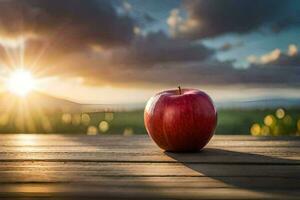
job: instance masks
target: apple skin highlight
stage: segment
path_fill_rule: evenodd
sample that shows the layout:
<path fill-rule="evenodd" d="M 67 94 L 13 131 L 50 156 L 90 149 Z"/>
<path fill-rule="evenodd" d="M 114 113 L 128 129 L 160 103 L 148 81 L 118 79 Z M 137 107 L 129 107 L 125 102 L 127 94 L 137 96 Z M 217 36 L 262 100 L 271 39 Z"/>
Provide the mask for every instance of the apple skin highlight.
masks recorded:
<path fill-rule="evenodd" d="M 217 111 L 210 97 L 205 93 L 196 89 L 181 89 L 179 86 L 179 90 L 169 90 L 160 92 L 148 100 L 144 113 L 144 121 L 148 134 L 159 147 L 167 151 L 176 152 L 194 152 L 199 151 L 209 142 L 215 131 L 217 123 Z"/>

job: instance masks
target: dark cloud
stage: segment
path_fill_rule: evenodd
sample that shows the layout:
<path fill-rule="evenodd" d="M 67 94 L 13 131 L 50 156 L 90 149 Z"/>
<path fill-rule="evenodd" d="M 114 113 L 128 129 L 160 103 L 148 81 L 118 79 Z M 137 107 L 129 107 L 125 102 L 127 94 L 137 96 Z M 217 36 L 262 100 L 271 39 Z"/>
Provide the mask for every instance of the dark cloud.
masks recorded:
<path fill-rule="evenodd" d="M 300 9 L 296 14 L 292 14 L 289 16 L 276 22 L 272 24 L 271 29 L 273 32 L 277 33 L 290 27 L 297 26 L 299 27 L 300 23 Z"/>
<path fill-rule="evenodd" d="M 147 13 L 146 12 L 143 16 L 144 20 L 148 23 L 152 23 L 156 21 L 156 19 L 154 17 Z"/>
<path fill-rule="evenodd" d="M 278 86 L 290 86 L 300 87 L 300 68 L 296 66 L 285 67 L 281 66 L 264 67 L 260 66 L 252 66 L 246 69 L 237 69 L 232 66 L 232 61 L 222 62 L 215 60 L 209 60 L 207 61 L 203 61 L 179 63 L 162 63 L 159 65 L 153 66 L 150 68 L 141 64 L 138 66 L 127 66 L 126 68 L 116 65 L 112 68 L 107 68 L 99 64 L 95 68 L 82 70 L 82 72 L 77 75 L 82 75 L 88 70 L 94 73 L 89 73 L 85 80 L 85 84 L 98 85 L 113 85 L 129 87 L 129 86 L 138 87 L 143 87 L 159 85 L 163 85 L 173 87 L 179 84 L 191 85 L 214 86 L 243 85 Z"/>
<path fill-rule="evenodd" d="M 283 55 L 281 56 L 280 56 L 278 60 L 268 63 L 268 65 L 286 66 L 295 66 L 299 68 L 300 68 L 300 55 L 294 56 L 290 57 L 292 56 Z"/>
<path fill-rule="evenodd" d="M 19 53 L 5 53 L 4 48 L 8 48 L 14 46 L 20 48 L 20 44 L 13 44 L 22 37 L 26 38 L 26 48 L 24 52 L 24 63 L 29 69 L 33 66 L 50 66 L 57 69 L 58 63 L 65 62 L 69 58 L 68 54 L 73 54 L 77 52 L 84 52 L 96 46 L 102 49 L 107 49 L 129 45 L 134 37 L 133 31 L 135 24 L 135 20 L 126 15 L 119 15 L 116 10 L 117 1 L 111 1 L 105 0 L 101 1 L 95 0 L 66 0 L 62 1 L 44 0 L 0 0 L 0 45 L 1 61 L 2 65 L 14 67 L 21 64 Z"/>
<path fill-rule="evenodd" d="M 76 76 L 81 76 L 86 78 L 86 83 L 95 84 L 103 84 L 104 82 L 110 84 L 120 84 L 124 81 L 126 84 L 139 82 L 140 77 L 145 81 L 140 80 L 142 84 L 151 84 L 151 79 L 156 76 L 156 73 L 162 74 L 156 77 L 164 76 L 166 72 L 173 74 L 173 72 L 178 72 L 177 66 L 180 66 L 181 70 L 185 71 L 188 66 L 185 66 L 185 63 L 198 62 L 204 62 L 211 59 L 215 52 L 200 43 L 194 43 L 188 40 L 176 39 L 171 38 L 162 32 L 157 32 L 142 36 L 136 37 L 131 44 L 125 47 L 115 47 L 108 50 L 92 51 L 88 51 L 76 54 L 70 55 L 64 58 L 63 67 L 57 66 L 49 70 L 53 74 L 64 74 L 71 77 Z M 156 83 L 166 82 L 162 80 Z M 181 76 L 178 73 L 175 77 Z"/>
<path fill-rule="evenodd" d="M 102 56 L 93 56 L 87 59 L 87 55 L 76 55 L 76 59 L 69 58 L 68 66 L 73 66 L 70 68 L 61 68 L 61 74 L 67 71 L 71 73 L 65 77 L 75 77 L 79 76 L 83 77 L 86 84 L 97 85 L 113 85 L 129 87 L 143 87 L 159 85 L 163 85 L 173 87 L 179 84 L 192 85 L 212 85 L 216 86 L 233 85 L 237 84 L 240 85 L 279 86 L 300 87 L 300 66 L 293 62 L 289 61 L 282 62 L 283 58 L 295 59 L 300 65 L 297 51 L 294 47 L 290 46 L 289 51 L 278 60 L 276 66 L 273 59 L 278 56 L 274 56 L 272 52 L 267 56 L 270 63 L 260 64 L 253 64 L 247 68 L 243 69 L 238 69 L 233 66 L 235 60 L 229 61 L 219 61 L 210 53 L 205 57 L 194 59 L 188 59 L 183 57 L 166 59 L 163 55 L 162 59 L 159 54 L 164 52 L 160 50 L 160 46 L 156 42 L 152 42 L 151 50 L 149 55 L 153 54 L 157 56 L 149 56 L 152 59 L 148 59 L 147 53 L 143 54 L 146 58 L 145 59 L 135 50 L 141 48 L 132 47 L 128 48 L 126 56 L 121 55 L 125 52 L 115 51 L 113 57 L 111 57 L 111 52 L 104 52 Z M 164 38 L 167 40 L 172 40 L 169 38 Z M 160 44 L 164 39 L 160 39 Z M 148 46 L 139 46 L 145 48 Z M 172 55 L 176 57 L 177 53 Z M 144 40 L 150 39 L 145 37 Z M 162 38 L 167 37 L 161 35 Z M 109 55 L 107 58 L 105 55 Z"/>
<path fill-rule="evenodd" d="M 190 41 L 186 40 L 178 39 L 173 39 L 169 37 L 163 32 L 158 32 L 154 33 L 151 33 L 146 36 L 137 37 L 129 47 L 113 50 L 111 56 L 112 56 L 111 61 L 115 64 L 140 65 L 140 67 L 164 63 L 169 62 L 176 62 L 197 61 L 204 60 L 211 56 L 214 52 L 203 45 L 199 43 L 194 43 Z"/>
<path fill-rule="evenodd" d="M 227 33 L 245 33 L 257 29 L 262 25 L 270 23 L 271 24 L 283 19 L 287 17 L 288 13 L 289 3 L 292 1 L 270 0 L 221 0 L 200 0 L 196 1 L 185 1 L 184 5 L 188 13 L 188 18 L 185 20 L 177 20 L 177 23 L 171 25 L 170 27 L 176 36 L 195 39 L 218 36 Z M 175 14 L 173 18 L 177 17 Z"/>
<path fill-rule="evenodd" d="M 241 47 L 245 44 L 244 43 L 240 41 L 241 42 L 233 43 L 225 43 L 220 47 L 219 48 L 220 51 L 227 51 L 231 50 L 235 48 Z"/>
<path fill-rule="evenodd" d="M 110 1 L 84 0 L 66 0 L 62 1 L 44 0 L 24 0 L 20 1 L 16 0 L 2 0 L 0 3 L 0 18 L 1 34 L 8 37 L 17 36 L 21 34 L 34 34 L 38 36 L 46 37 L 57 32 L 59 34 L 55 37 L 60 37 L 64 38 L 66 45 L 71 44 L 81 46 L 96 43 L 104 46 L 121 45 L 129 43 L 133 36 L 134 21 L 130 18 L 126 16 L 119 16 L 112 5 Z"/>

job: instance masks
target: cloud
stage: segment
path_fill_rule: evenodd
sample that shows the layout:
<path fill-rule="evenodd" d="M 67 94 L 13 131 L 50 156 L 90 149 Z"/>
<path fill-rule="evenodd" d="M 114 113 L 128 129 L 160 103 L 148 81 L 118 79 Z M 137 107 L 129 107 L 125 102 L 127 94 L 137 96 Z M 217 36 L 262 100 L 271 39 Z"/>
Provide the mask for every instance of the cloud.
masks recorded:
<path fill-rule="evenodd" d="M 281 50 L 277 48 L 272 51 L 258 57 L 253 55 L 249 56 L 247 59 L 250 63 L 262 64 L 266 64 L 277 60 L 281 55 Z"/>
<path fill-rule="evenodd" d="M 0 62 L 3 66 L 15 67 L 21 65 L 20 53 L 24 54 L 24 64 L 29 68 L 44 68 L 49 67 L 56 68 L 60 67 L 58 63 L 67 62 L 66 59 L 79 53 L 84 53 L 96 47 L 101 50 L 129 45 L 135 36 L 134 32 L 135 20 L 127 15 L 119 15 L 115 5 L 119 1 L 111 1 L 105 0 L 101 1 L 95 0 L 66 0 L 62 1 L 44 0 L 24 0 L 20 1 L 16 0 L 2 0 L 0 3 L 0 57 L 2 58 Z M 22 46 L 25 46 L 25 51 L 22 51 Z M 11 48 L 8 54 L 6 48 Z"/>
<path fill-rule="evenodd" d="M 103 46 L 122 45 L 130 42 L 134 35 L 133 33 L 134 21 L 126 15 L 120 16 L 117 13 L 111 2 L 105 0 L 100 3 L 96 0 L 91 0 L 87 1 L 83 0 L 67 0 L 61 1 L 45 0 L 41 1 L 37 0 L 24 0 L 20 1 L 16 0 L 5 0 L 0 2 L 0 22 L 1 26 L 0 35 L 3 37 L 16 37 L 22 35 L 33 35 L 37 37 L 46 38 L 56 33 L 56 38 L 64 38 L 64 45 L 72 45 L 72 47 L 85 47 L 86 45 L 96 43 Z"/>
<path fill-rule="evenodd" d="M 240 41 L 236 43 L 227 43 L 229 42 L 224 43 L 220 48 L 219 46 L 219 50 L 224 52 L 227 51 L 231 50 L 235 48 L 241 47 L 245 44 L 244 43 Z"/>
<path fill-rule="evenodd" d="M 296 56 L 298 53 L 298 49 L 296 45 L 294 44 L 290 44 L 288 48 L 288 50 L 287 55 L 290 56 Z"/>
<path fill-rule="evenodd" d="M 296 26 L 296 27 L 300 25 L 300 17 L 299 10 L 294 13 L 293 12 L 288 16 L 272 24 L 271 29 L 273 32 L 277 33 L 290 27 Z"/>
<path fill-rule="evenodd" d="M 237 0 L 225 0 L 221 1 L 217 0 L 199 0 L 197 1 L 185 1 L 184 4 L 188 15 L 186 19 L 183 19 L 178 9 L 172 10 L 168 19 L 167 20 L 171 33 L 176 37 L 180 37 L 192 39 L 196 39 L 213 37 L 228 33 L 246 33 L 250 31 L 256 30 L 261 26 L 265 24 L 272 23 L 285 19 L 288 15 L 288 11 L 287 11 L 290 1 L 272 0 L 247 0 L 243 1 Z"/>
<path fill-rule="evenodd" d="M 138 65 L 141 67 L 146 66 L 152 66 L 157 64 L 161 64 L 171 62 L 184 62 L 199 61 L 204 60 L 208 58 L 214 54 L 214 51 L 206 47 L 200 43 L 194 43 L 190 41 L 186 40 L 178 39 L 174 39 L 169 37 L 163 32 L 157 32 L 151 33 L 145 36 L 141 36 L 132 41 L 131 45 L 124 48 L 116 48 L 110 51 L 111 53 L 111 62 L 115 64 Z"/>
<path fill-rule="evenodd" d="M 133 57 L 129 60 L 124 61 L 124 63 L 119 62 L 114 62 L 109 52 L 107 57 L 103 51 L 105 59 L 97 57 L 88 57 L 91 59 L 86 59 L 86 55 L 76 55 L 76 59 L 69 58 L 68 66 L 73 66 L 68 71 L 73 73 L 65 74 L 66 78 L 71 77 L 82 77 L 85 84 L 92 85 L 112 85 L 120 87 L 133 87 L 137 88 L 161 86 L 170 87 L 174 87 L 179 84 L 184 85 L 219 86 L 241 85 L 248 86 L 253 85 L 261 87 L 268 86 L 276 87 L 280 86 L 296 87 L 300 87 L 300 67 L 296 65 L 289 66 L 273 65 L 266 67 L 266 64 L 252 64 L 249 68 L 243 69 L 238 69 L 233 66 L 234 60 L 230 61 L 218 61 L 213 56 L 214 54 L 204 58 L 192 61 L 188 59 L 184 60 L 183 58 L 176 62 L 172 61 L 167 61 L 158 57 L 151 57 L 157 59 L 149 60 L 145 59 L 140 60 Z M 151 48 L 156 49 L 158 53 L 160 52 L 155 43 Z M 62 72 L 66 72 L 66 68 L 61 68 Z M 129 52 L 131 52 L 129 47 Z"/>
<path fill-rule="evenodd" d="M 111 68 L 97 67 L 89 70 L 94 72 L 89 74 L 84 79 L 84 83 L 92 85 L 115 85 L 119 87 L 133 87 L 138 88 L 158 86 L 173 87 L 177 86 L 178 84 L 183 85 L 221 86 L 240 85 L 254 85 L 262 87 L 265 86 L 270 86 L 274 87 L 279 86 L 299 87 L 300 83 L 300 68 L 296 66 L 285 67 L 273 66 L 270 68 L 266 68 L 256 65 L 246 69 L 237 69 L 233 67 L 232 62 L 222 62 L 215 60 L 211 60 L 207 61 L 190 62 L 180 63 L 162 63 L 158 65 L 150 67 L 146 67 L 142 65 L 129 67 L 115 66 Z M 82 73 L 77 74 L 82 75 L 88 70 L 87 69 Z"/>
<path fill-rule="evenodd" d="M 145 21 L 146 22 L 149 24 L 150 24 L 156 21 L 156 19 L 154 17 L 147 13 L 144 13 L 143 16 L 143 18 Z"/>
<path fill-rule="evenodd" d="M 118 84 L 127 83 L 125 85 L 139 83 L 139 85 L 148 85 L 158 77 L 162 77 L 158 74 L 168 75 L 166 73 L 173 74 L 173 69 L 176 74 L 180 70 L 188 72 L 188 63 L 199 62 L 205 62 L 208 60 L 212 59 L 215 52 L 200 43 L 195 43 L 188 40 L 176 39 L 168 37 L 164 32 L 154 32 L 144 36 L 142 35 L 135 38 L 130 45 L 123 47 L 116 47 L 109 49 L 101 49 L 96 46 L 90 51 L 73 54 L 65 58 L 64 67 L 59 67 L 53 68 L 47 73 L 58 74 L 63 74 L 69 77 L 75 77 L 82 76 L 87 84 Z M 167 80 L 172 77 L 164 77 L 165 80 L 156 81 L 157 84 L 163 84 L 173 82 Z M 180 76 L 180 74 L 174 75 L 173 78 Z"/>
<path fill-rule="evenodd" d="M 147 87 L 151 85 L 161 85 L 172 86 L 180 84 L 195 85 L 261 84 L 300 85 L 299 68 L 295 65 L 284 67 L 278 65 L 267 68 L 260 66 L 278 62 L 285 63 L 299 63 L 298 49 L 295 45 L 291 45 L 287 53 L 283 53 L 279 50 L 256 58 L 257 63 L 253 62 L 251 67 L 241 70 L 233 67 L 233 61 L 217 61 L 216 56 L 216 51 L 205 46 L 199 41 L 192 41 L 188 38 L 182 37 L 172 37 L 161 31 L 151 33 L 137 34 L 142 31 L 137 28 L 134 35 L 134 28 L 138 27 L 133 19 L 125 15 L 119 15 L 109 1 L 101 1 L 101 6 L 98 5 L 98 1 L 71 0 L 61 1 L 46 0 L 42 1 L 34 0 L 26 0 L 20 1 L 0 1 L 0 23 L 2 28 L 0 32 L 2 47 L 0 51 L 1 61 L 9 62 L 19 59 L 18 51 L 22 51 L 22 45 L 26 47 L 24 54 L 26 66 L 38 67 L 34 70 L 48 76 L 50 75 L 73 79 L 79 78 L 83 83 L 97 86 L 102 85 L 116 85 L 126 87 Z M 218 22 L 219 18 L 208 20 L 207 16 L 212 15 L 203 12 L 203 22 L 210 30 L 208 35 L 216 35 L 231 31 L 238 31 L 245 30 L 238 28 L 241 24 L 238 19 L 233 19 L 239 14 L 229 17 L 233 20 L 231 28 L 228 19 Z M 198 18 L 188 18 L 188 22 L 180 16 L 179 10 L 174 10 L 172 17 L 167 23 L 176 29 L 179 23 L 189 27 L 198 26 Z M 227 50 L 237 45 L 229 43 L 223 46 L 223 50 Z M 263 22 L 257 23 L 257 25 L 250 24 L 248 30 L 253 29 Z M 9 58 L 6 53 L 7 48 L 12 53 L 13 59 Z M 258 15 L 262 12 L 261 3 L 258 3 Z M 225 27 L 217 28 L 210 24 L 215 23 Z M 227 10 L 225 17 L 233 14 Z M 205 3 L 207 9 L 217 9 L 208 7 Z M 266 21 L 259 17 L 259 21 Z M 201 3 L 196 1 L 195 6 Z M 233 27 L 236 22 L 238 27 Z M 187 3 L 191 4 L 195 1 Z"/>
<path fill-rule="evenodd" d="M 278 48 L 270 52 L 260 56 L 256 56 L 252 55 L 247 58 L 250 63 L 255 66 L 262 66 L 260 67 L 267 66 L 278 66 L 283 67 L 294 66 L 299 67 L 300 65 L 300 55 L 299 55 L 297 46 L 294 44 L 290 44 L 286 52 L 283 52 L 279 49 Z"/>
<path fill-rule="evenodd" d="M 123 8 L 125 11 L 126 12 L 131 12 L 132 10 L 132 5 L 126 1 L 124 1 L 123 4 Z"/>
<path fill-rule="evenodd" d="M 178 9 L 175 9 L 171 10 L 170 14 L 166 22 L 167 22 L 170 31 L 173 36 L 176 36 L 177 32 L 179 32 L 181 28 L 182 29 L 184 21 L 181 15 L 180 14 L 180 10 Z"/>

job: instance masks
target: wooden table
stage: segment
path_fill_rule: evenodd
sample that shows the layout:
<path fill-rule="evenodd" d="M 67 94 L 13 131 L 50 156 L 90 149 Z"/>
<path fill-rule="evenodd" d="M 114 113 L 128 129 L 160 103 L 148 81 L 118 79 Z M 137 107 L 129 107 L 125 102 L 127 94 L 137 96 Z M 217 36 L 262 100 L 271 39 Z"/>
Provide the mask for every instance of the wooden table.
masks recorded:
<path fill-rule="evenodd" d="M 163 152 L 145 135 L 127 137 L 111 135 L 99 136 L 71 135 L 52 135 L 8 134 L 0 136 L 0 199 L 59 199 L 180 199 L 259 199 L 264 198 L 275 199 L 300 199 L 300 137 L 276 138 L 257 138 L 249 136 L 215 136 L 204 151 L 197 153 L 176 154 Z"/>

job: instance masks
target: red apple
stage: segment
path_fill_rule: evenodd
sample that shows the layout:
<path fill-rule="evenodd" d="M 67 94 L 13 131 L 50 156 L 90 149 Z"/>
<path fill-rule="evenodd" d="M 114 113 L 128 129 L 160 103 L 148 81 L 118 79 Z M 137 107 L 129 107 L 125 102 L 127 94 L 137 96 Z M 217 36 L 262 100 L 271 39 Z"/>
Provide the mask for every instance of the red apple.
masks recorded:
<path fill-rule="evenodd" d="M 178 90 L 169 90 L 161 92 L 152 97 L 147 103 L 144 113 L 144 120 L 147 131 L 150 136 L 159 147 L 167 151 L 180 152 L 200 151 L 209 141 L 213 135 L 217 124 L 217 111 L 210 97 L 205 93 L 196 89 L 181 89 L 180 86 Z"/>

